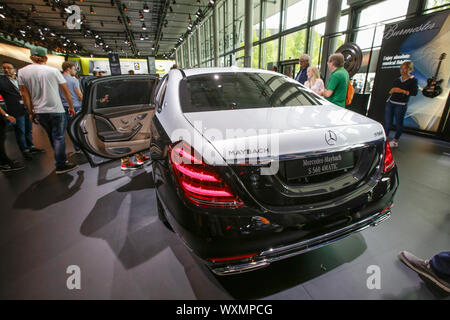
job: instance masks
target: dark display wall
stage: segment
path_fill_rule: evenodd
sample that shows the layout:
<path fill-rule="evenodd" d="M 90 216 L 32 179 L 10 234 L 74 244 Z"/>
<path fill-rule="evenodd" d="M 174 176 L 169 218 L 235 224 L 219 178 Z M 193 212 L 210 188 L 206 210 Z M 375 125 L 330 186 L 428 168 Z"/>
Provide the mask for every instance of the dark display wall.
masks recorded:
<path fill-rule="evenodd" d="M 389 91 L 395 78 L 400 77 L 399 66 L 406 61 L 413 61 L 415 66 L 412 74 L 418 79 L 419 87 L 418 95 L 410 98 L 404 124 L 406 128 L 432 133 L 437 136 L 443 137 L 445 133 L 443 123 L 447 116 L 448 109 L 445 108 L 448 99 L 450 86 L 449 78 L 450 72 L 450 59 L 449 55 L 450 41 L 450 19 L 449 15 L 450 9 L 442 12 L 414 18 L 399 22 L 386 25 L 379 57 L 373 91 L 373 95 L 368 116 L 384 124 L 384 114 L 386 101 L 389 97 Z M 423 95 L 422 89 L 427 86 L 427 80 L 435 75 L 440 60 L 445 52 L 448 56 L 442 61 L 437 78 L 443 80 L 441 84 L 442 93 L 436 97 L 430 98 Z"/>

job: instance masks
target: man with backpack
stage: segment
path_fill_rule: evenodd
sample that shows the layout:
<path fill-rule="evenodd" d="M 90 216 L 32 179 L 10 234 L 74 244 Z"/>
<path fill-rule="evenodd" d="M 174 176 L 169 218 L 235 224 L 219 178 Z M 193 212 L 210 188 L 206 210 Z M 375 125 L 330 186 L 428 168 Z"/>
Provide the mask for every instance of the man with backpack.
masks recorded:
<path fill-rule="evenodd" d="M 329 101 L 341 107 L 345 108 L 346 104 L 350 104 L 352 99 L 347 99 L 348 95 L 349 83 L 349 76 L 348 72 L 344 69 L 344 56 L 340 53 L 335 53 L 330 56 L 328 62 L 328 68 L 331 73 L 331 75 L 328 81 L 326 88 L 319 93 Z"/>

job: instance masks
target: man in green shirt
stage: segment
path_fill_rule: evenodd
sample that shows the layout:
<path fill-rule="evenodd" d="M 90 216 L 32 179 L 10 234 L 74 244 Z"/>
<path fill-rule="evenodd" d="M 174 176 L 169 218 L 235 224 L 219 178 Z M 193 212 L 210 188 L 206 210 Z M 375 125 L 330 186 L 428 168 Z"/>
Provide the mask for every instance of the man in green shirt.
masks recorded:
<path fill-rule="evenodd" d="M 349 76 L 348 72 L 344 68 L 344 56 L 340 53 L 335 53 L 330 56 L 328 62 L 328 68 L 331 73 L 330 77 L 325 90 L 319 93 L 329 101 L 337 105 L 345 108 L 345 101 L 346 99 L 349 80 Z"/>

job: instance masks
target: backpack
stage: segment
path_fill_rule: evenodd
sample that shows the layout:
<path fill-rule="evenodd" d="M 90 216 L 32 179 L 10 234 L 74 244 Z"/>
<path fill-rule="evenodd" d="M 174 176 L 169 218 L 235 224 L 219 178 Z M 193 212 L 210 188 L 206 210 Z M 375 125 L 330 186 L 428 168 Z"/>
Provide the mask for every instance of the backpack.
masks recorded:
<path fill-rule="evenodd" d="M 347 93 L 345 101 L 345 105 L 350 105 L 352 102 L 355 91 L 353 86 L 349 80 L 348 84 Z"/>

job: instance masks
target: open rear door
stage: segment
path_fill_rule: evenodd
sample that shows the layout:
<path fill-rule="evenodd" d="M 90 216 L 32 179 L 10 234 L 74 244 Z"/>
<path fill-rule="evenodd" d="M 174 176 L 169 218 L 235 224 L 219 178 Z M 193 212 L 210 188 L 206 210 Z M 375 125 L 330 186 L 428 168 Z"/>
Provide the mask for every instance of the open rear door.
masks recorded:
<path fill-rule="evenodd" d="M 98 77 L 89 82 L 84 93 L 82 110 L 69 122 L 69 133 L 72 139 L 86 155 L 91 165 L 95 166 L 108 161 L 132 155 L 149 148 L 150 138 L 150 123 L 155 111 L 152 104 L 153 94 L 157 81 L 155 76 L 149 75 L 120 75 L 120 76 Z"/>

